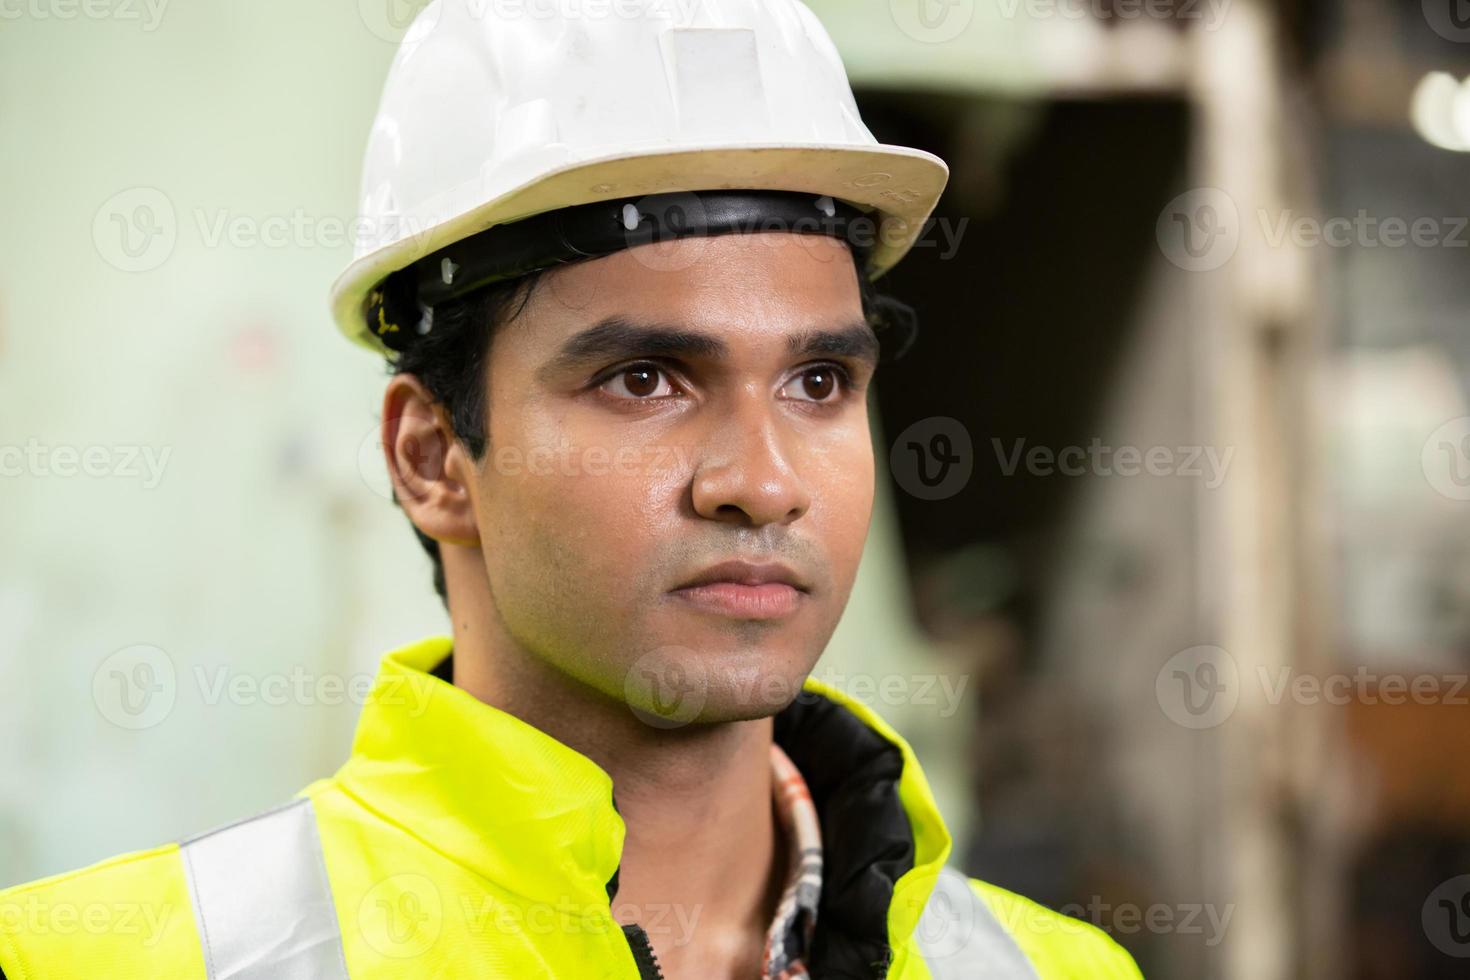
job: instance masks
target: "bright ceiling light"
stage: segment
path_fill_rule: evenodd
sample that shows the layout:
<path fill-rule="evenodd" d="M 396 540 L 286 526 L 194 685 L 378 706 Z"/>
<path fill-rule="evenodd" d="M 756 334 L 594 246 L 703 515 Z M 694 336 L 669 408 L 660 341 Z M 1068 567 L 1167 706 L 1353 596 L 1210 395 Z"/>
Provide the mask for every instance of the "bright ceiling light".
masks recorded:
<path fill-rule="evenodd" d="M 1430 144 L 1447 150 L 1470 151 L 1470 91 L 1447 72 L 1436 71 L 1426 74 L 1417 85 L 1411 98 L 1410 117 L 1416 132 Z"/>

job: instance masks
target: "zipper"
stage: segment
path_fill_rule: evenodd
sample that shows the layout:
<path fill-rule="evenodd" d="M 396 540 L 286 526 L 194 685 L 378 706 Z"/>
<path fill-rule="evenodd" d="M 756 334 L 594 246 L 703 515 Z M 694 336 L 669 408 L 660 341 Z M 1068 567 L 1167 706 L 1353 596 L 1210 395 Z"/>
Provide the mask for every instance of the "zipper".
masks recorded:
<path fill-rule="evenodd" d="M 637 966 L 640 980 L 663 980 L 663 976 L 646 930 L 635 923 L 622 926 Z"/>

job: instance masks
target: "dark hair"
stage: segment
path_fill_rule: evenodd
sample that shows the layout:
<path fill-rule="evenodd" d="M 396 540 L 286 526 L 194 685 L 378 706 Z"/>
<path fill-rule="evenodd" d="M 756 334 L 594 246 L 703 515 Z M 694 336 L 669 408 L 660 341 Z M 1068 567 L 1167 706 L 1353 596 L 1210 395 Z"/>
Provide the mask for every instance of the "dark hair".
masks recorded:
<path fill-rule="evenodd" d="M 488 284 L 458 299 L 436 305 L 432 311 L 432 331 L 416 337 L 404 350 L 391 353 L 388 360 L 389 375 L 410 374 L 415 375 L 448 415 L 455 435 L 477 463 L 487 452 L 485 370 L 495 332 L 520 315 L 547 269 L 512 280 Z M 911 341 L 914 327 L 911 309 L 880 293 L 859 267 L 858 276 L 863 314 L 884 343 L 885 359 L 900 355 Z M 448 609 L 447 587 L 439 544 L 410 522 L 415 534 L 433 563 L 435 590 Z M 395 492 L 394 504 L 401 507 Z M 855 252 L 854 262 L 862 261 Z"/>

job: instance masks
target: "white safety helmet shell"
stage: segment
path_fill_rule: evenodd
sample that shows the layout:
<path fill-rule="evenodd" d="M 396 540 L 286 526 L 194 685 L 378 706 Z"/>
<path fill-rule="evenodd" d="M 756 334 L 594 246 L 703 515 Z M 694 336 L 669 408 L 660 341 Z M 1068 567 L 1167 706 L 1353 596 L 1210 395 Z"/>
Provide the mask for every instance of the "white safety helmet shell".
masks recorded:
<path fill-rule="evenodd" d="M 889 269 L 913 246 L 947 182 L 948 168 L 938 156 L 916 149 L 878 143 L 861 120 L 838 52 L 815 15 L 797 0 L 435 0 L 413 21 L 391 66 L 366 150 L 354 258 L 331 289 L 332 316 L 348 337 L 380 353 L 385 350 L 364 322 L 364 299 L 382 279 L 440 248 L 481 231 L 543 212 L 603 200 L 670 192 L 727 189 L 790 190 L 830 196 L 878 214 L 878 228 L 867 271 L 873 279 Z"/>

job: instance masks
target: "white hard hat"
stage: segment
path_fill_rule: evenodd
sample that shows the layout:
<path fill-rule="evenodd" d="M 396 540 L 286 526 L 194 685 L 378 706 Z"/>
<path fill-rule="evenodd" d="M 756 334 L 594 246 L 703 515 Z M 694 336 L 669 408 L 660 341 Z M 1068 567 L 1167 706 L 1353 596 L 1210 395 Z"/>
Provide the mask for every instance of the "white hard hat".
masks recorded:
<path fill-rule="evenodd" d="M 917 149 L 878 143 L 861 120 L 840 57 L 819 20 L 800 0 L 434 0 L 412 23 L 390 69 L 365 155 L 355 257 L 333 286 L 330 302 L 336 322 L 351 339 L 380 352 L 385 349 L 364 316 L 368 297 L 386 277 L 455 242 L 535 215 L 594 202 L 687 191 L 742 189 L 801 192 L 836 199 L 876 218 L 877 235 L 866 262 L 870 279 L 888 270 L 914 245 L 946 184 L 949 169 L 939 157 Z"/>

